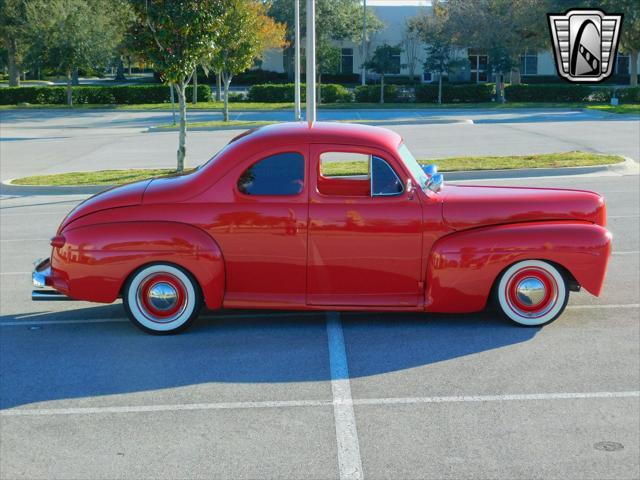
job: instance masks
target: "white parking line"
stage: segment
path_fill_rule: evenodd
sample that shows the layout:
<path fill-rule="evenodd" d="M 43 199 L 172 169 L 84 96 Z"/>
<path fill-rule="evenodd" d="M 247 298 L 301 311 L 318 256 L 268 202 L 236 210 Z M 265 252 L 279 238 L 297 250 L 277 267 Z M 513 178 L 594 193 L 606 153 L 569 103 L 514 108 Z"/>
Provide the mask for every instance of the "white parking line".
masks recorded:
<path fill-rule="evenodd" d="M 640 253 L 640 251 L 636 250 L 634 251 L 616 251 L 612 252 L 612 255 L 635 255 Z"/>
<path fill-rule="evenodd" d="M 66 408 L 13 408 L 0 410 L 0 416 L 8 417 L 25 416 L 47 416 L 101 414 L 116 414 L 205 410 L 221 410 L 244 409 L 310 407 L 323 407 L 328 406 L 339 407 L 350 406 L 397 405 L 409 405 L 439 403 L 466 403 L 511 402 L 599 399 L 640 398 L 640 391 L 620 391 L 608 392 L 569 392 L 520 394 L 421 397 L 379 398 L 370 398 L 338 401 L 322 400 L 259 401 L 246 402 L 199 403 L 123 406 L 84 407 Z M 350 478 L 362 478 L 361 462 L 360 467 L 360 477 Z M 341 478 L 344 472 L 340 470 Z"/>
<path fill-rule="evenodd" d="M 629 308 L 631 309 L 636 308 L 640 308 L 640 303 L 635 303 L 631 304 L 612 304 L 600 305 L 596 304 L 590 305 L 569 305 L 565 308 L 570 309 L 624 309 Z"/>
<path fill-rule="evenodd" d="M 334 415 L 338 455 L 339 473 L 340 479 L 363 479 L 362 465 L 350 384 L 345 345 L 342 326 L 339 313 L 330 311 L 327 315 L 327 329 L 329 352 Z"/>

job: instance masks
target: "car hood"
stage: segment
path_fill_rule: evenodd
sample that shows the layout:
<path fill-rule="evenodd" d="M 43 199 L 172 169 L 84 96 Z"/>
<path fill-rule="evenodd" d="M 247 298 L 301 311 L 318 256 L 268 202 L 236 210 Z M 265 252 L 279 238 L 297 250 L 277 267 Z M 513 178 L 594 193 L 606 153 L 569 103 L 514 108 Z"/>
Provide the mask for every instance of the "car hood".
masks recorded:
<path fill-rule="evenodd" d="M 605 226 L 606 218 L 604 199 L 595 192 L 578 190 L 508 187 L 492 187 L 447 185 L 440 193 L 443 204 L 443 219 L 446 224 L 456 230 L 509 223 L 537 221 L 564 220 L 574 220 L 590 222 Z"/>
<path fill-rule="evenodd" d="M 136 205 L 142 203 L 143 195 L 151 180 L 150 179 L 115 187 L 95 195 L 82 202 L 67 215 L 58 229 L 59 234 L 70 224 L 76 220 L 89 214 L 104 210 Z"/>

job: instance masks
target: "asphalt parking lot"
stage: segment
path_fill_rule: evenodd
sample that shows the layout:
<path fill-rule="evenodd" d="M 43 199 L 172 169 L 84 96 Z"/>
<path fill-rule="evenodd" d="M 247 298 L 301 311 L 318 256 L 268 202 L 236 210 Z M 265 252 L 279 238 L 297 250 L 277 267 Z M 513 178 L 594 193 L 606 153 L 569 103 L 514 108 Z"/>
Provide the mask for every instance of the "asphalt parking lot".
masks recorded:
<path fill-rule="evenodd" d="M 477 181 L 472 183 L 526 185 L 593 189 L 606 196 L 614 247 L 603 296 L 597 299 L 584 292 L 573 294 L 562 318 L 545 328 L 518 328 L 488 313 L 467 315 L 370 314 L 283 312 L 206 312 L 190 330 L 178 336 L 156 337 L 142 333 L 126 321 L 121 304 L 106 306 L 70 302 L 31 303 L 30 270 L 34 257 L 48 255 L 48 239 L 66 213 L 84 196 L 3 196 L 0 203 L 0 477 L 5 478 L 390 478 L 560 478 L 567 479 L 640 478 L 640 183 L 639 176 L 590 176 Z"/>

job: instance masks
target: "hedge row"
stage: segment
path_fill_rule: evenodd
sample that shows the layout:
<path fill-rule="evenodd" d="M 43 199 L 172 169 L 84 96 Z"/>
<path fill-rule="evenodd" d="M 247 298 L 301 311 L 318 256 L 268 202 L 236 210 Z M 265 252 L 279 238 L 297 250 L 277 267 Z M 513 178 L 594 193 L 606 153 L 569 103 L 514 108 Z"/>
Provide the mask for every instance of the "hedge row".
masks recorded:
<path fill-rule="evenodd" d="M 508 101 L 513 101 L 528 102 L 532 101 L 547 102 L 610 102 L 614 90 L 617 97 L 624 103 L 638 103 L 640 100 L 640 88 L 619 88 L 615 89 L 604 86 L 592 87 L 585 85 L 571 85 L 567 84 L 551 85 L 540 85 L 522 84 L 520 85 L 510 85 L 505 88 L 505 94 Z"/>
<path fill-rule="evenodd" d="M 82 86 L 72 87 L 72 98 L 74 104 L 127 104 L 164 103 L 170 101 L 170 92 L 169 87 L 162 85 L 141 85 L 139 86 Z M 0 105 L 6 105 L 22 103 L 39 104 L 67 104 L 66 87 L 60 86 L 35 86 L 33 87 L 18 87 L 0 88 Z M 198 101 L 211 101 L 212 97 L 210 87 L 206 85 L 198 85 Z M 188 86 L 187 91 L 187 99 L 192 100 L 193 86 Z"/>
<path fill-rule="evenodd" d="M 254 85 L 249 88 L 247 99 L 253 102 L 264 102 L 269 103 L 290 102 L 294 102 L 294 84 L 288 84 L 274 85 L 270 84 L 260 85 Z M 352 101 L 352 94 L 344 86 L 336 84 L 321 84 L 321 100 L 325 103 L 347 103 Z M 303 83 L 301 86 L 301 101 L 306 101 L 306 87 Z"/>
<path fill-rule="evenodd" d="M 454 85 L 442 85 L 442 103 L 464 103 L 487 102 L 491 101 L 495 93 L 495 84 L 476 84 Z M 416 86 L 415 92 L 416 102 L 425 103 L 436 103 L 438 100 L 438 85 L 428 84 Z"/>
<path fill-rule="evenodd" d="M 354 92 L 356 101 L 366 103 L 375 103 L 380 101 L 380 85 L 362 85 L 355 88 Z M 397 85 L 384 85 L 384 100 L 391 103 L 399 101 L 399 91 Z"/>

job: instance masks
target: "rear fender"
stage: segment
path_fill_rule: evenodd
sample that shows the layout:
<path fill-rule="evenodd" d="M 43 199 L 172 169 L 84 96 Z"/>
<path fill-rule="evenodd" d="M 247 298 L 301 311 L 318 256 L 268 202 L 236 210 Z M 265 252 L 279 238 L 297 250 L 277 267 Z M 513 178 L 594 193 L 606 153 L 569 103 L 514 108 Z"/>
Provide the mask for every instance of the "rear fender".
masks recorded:
<path fill-rule="evenodd" d="M 75 299 L 97 302 L 110 303 L 117 298 L 128 276 L 138 268 L 148 263 L 163 262 L 171 263 L 183 268 L 192 274 L 200 285 L 207 307 L 213 309 L 220 308 L 224 293 L 224 263 L 222 253 L 216 242 L 205 232 L 194 226 L 175 222 L 120 222 L 72 228 L 63 231 L 66 242 L 63 247 L 52 249 L 52 275 L 54 288 Z"/>
<path fill-rule="evenodd" d="M 611 250 L 611 234 L 601 226 L 586 222 L 536 222 L 482 228 L 453 233 L 436 241 L 429 257 L 426 278 L 425 307 L 426 311 L 460 313 L 478 311 L 484 308 L 494 283 L 502 271 L 510 265 L 521 260 L 536 259 L 553 262 L 565 268 L 583 288 L 596 296 L 600 295 Z"/>

